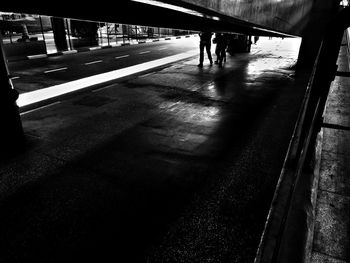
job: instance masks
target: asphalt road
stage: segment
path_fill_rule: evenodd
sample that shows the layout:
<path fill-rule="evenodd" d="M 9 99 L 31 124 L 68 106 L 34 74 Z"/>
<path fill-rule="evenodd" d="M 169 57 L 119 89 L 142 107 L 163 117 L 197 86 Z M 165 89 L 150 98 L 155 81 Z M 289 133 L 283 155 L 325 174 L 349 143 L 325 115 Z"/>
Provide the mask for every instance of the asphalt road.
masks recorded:
<path fill-rule="evenodd" d="M 186 52 L 191 50 L 198 49 L 198 37 L 191 36 L 190 38 L 173 39 L 147 43 L 138 44 L 127 46 L 115 47 L 59 56 L 10 62 L 9 68 L 13 84 L 16 90 L 20 93 L 31 91 L 83 78 L 89 76 L 127 67 L 154 60 Z"/>

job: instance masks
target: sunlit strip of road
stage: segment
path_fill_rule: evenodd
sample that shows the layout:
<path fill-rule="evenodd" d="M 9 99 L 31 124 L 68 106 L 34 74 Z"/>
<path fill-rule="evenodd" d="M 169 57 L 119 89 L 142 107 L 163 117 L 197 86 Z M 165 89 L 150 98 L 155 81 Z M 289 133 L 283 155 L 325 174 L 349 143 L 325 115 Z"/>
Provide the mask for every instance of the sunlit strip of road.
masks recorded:
<path fill-rule="evenodd" d="M 147 62 L 132 66 L 108 72 L 95 75 L 61 84 L 30 92 L 20 94 L 17 103 L 19 107 L 22 107 L 48 99 L 56 97 L 64 94 L 100 84 L 120 78 L 144 71 L 183 59 L 188 58 L 197 54 L 197 50 L 193 50 L 191 51 L 159 59 L 153 61 Z"/>

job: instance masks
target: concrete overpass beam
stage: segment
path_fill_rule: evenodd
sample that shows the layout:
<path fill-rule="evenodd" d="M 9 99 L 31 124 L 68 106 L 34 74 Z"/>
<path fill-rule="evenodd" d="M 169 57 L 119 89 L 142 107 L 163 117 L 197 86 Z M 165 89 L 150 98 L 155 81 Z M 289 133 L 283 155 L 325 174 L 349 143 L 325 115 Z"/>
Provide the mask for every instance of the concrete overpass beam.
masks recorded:
<path fill-rule="evenodd" d="M 308 22 L 303 32 L 302 36 L 302 40 L 299 53 L 297 64 L 297 68 L 312 68 L 318 53 L 321 43 L 326 31 L 330 21 L 335 15 L 337 13 L 339 6 L 339 1 L 321 1 L 313 0 L 313 6 L 310 12 Z"/>

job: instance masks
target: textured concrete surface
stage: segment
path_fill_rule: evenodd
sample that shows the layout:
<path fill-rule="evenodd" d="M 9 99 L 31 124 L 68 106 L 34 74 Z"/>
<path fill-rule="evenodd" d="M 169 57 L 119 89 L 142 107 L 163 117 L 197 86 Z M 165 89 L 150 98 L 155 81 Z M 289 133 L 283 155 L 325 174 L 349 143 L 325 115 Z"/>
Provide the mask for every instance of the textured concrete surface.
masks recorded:
<path fill-rule="evenodd" d="M 349 78 L 337 76 L 332 84 L 325 111 L 324 122 L 327 124 L 340 125 L 333 128 L 323 128 L 323 145 L 322 149 L 320 174 L 316 212 L 312 258 L 311 262 L 350 262 L 350 237 L 349 233 L 350 221 L 350 183 L 349 179 L 350 169 L 350 96 L 349 88 L 350 84 Z M 343 44 L 338 60 L 339 71 L 349 72 L 347 46 Z"/>
<path fill-rule="evenodd" d="M 217 12 L 259 25 L 270 28 L 274 30 L 288 33 L 294 35 L 301 35 L 309 18 L 310 11 L 313 3 L 311 1 L 303 0 L 293 1 L 281 0 L 277 1 L 273 0 L 248 1 L 234 0 L 223 0 L 217 1 L 209 0 L 181 0 L 177 2 L 183 2 L 191 4 L 195 6 L 213 10 Z M 324 9 L 329 10 L 330 3 L 327 1 L 323 1 L 319 8 L 320 10 Z M 166 0 L 162 0 L 162 2 L 170 2 Z"/>
<path fill-rule="evenodd" d="M 127 262 L 253 262 L 275 187 L 284 159 L 308 80 L 308 76 L 295 76 L 291 67 L 296 61 L 298 44 L 289 39 L 262 39 L 250 54 L 238 54 L 229 58 L 222 69 L 207 64 L 201 69 L 197 67 L 198 57 L 182 61 L 146 75 L 140 75 L 104 88 L 73 95 L 68 99 L 22 115 L 23 125 L 28 141 L 27 150 L 15 158 L 1 162 L 0 227 L 1 262 L 24 262 L 32 260 L 39 262 L 95 261 L 100 262 L 109 260 Z"/>

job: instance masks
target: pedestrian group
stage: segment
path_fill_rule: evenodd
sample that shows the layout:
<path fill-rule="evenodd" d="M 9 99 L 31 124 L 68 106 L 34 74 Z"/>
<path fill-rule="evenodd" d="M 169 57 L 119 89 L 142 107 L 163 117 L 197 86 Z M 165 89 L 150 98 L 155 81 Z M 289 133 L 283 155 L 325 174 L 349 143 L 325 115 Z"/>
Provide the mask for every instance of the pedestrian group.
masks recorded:
<path fill-rule="evenodd" d="M 223 66 L 223 62 L 226 62 L 226 51 L 228 44 L 228 35 L 225 33 L 216 33 L 213 39 L 213 41 L 212 39 L 213 33 L 211 32 L 201 32 L 199 33 L 200 39 L 200 55 L 198 67 L 203 67 L 204 57 L 204 49 L 205 49 L 211 66 L 213 65 L 213 61 L 211 53 L 211 44 L 212 42 L 217 45 L 216 46 L 215 52 L 216 56 L 216 59 L 215 64 L 218 64 L 220 68 L 221 67 Z"/>

